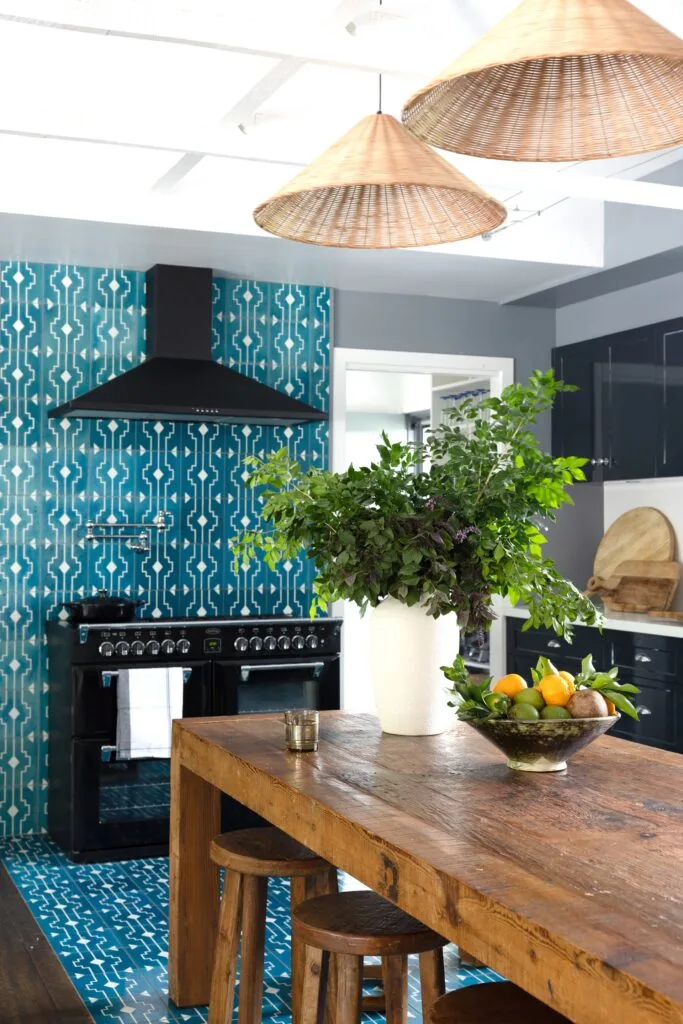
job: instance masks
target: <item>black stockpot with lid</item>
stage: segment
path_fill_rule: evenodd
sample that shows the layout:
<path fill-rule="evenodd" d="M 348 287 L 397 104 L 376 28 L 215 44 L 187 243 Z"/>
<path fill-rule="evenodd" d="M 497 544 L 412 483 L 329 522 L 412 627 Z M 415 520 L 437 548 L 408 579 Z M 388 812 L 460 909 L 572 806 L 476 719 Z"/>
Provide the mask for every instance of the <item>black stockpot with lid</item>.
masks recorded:
<path fill-rule="evenodd" d="M 69 614 L 69 621 L 73 623 L 110 623 L 129 622 L 134 618 L 137 608 L 144 604 L 144 601 L 121 596 L 111 595 L 105 590 L 99 590 L 96 596 L 91 596 L 70 602 L 64 602 L 63 606 Z"/>

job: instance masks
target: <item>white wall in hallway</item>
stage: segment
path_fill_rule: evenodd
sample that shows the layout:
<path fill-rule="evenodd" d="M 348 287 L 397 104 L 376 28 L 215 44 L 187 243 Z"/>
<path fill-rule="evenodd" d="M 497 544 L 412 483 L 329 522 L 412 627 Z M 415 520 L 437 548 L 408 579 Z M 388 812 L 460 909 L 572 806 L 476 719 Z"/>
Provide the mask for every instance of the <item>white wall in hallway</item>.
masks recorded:
<path fill-rule="evenodd" d="M 635 507 L 646 506 L 657 508 L 670 520 L 676 535 L 676 549 L 675 556 L 679 561 L 683 556 L 683 478 L 669 478 L 605 483 L 604 488 L 604 520 L 605 530 L 623 513 Z M 683 586 L 680 586 L 672 606 L 675 610 L 683 610 Z"/>

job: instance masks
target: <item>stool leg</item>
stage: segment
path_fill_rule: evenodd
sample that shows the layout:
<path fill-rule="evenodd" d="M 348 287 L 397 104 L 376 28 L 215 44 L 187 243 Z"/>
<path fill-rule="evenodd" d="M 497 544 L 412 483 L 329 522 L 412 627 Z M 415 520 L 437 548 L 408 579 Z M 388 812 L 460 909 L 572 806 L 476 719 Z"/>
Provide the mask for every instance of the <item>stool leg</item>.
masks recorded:
<path fill-rule="evenodd" d="M 408 1009 L 408 965 L 407 956 L 401 955 L 390 955 L 382 958 L 387 1024 L 406 1024 Z"/>
<path fill-rule="evenodd" d="M 362 975 L 362 957 L 349 954 L 335 954 L 337 1003 L 336 1024 L 359 1024 L 360 1010 Z"/>
<path fill-rule="evenodd" d="M 267 892 L 267 878 L 247 875 L 243 879 L 242 934 L 239 997 L 239 1024 L 261 1024 L 262 1016 L 264 959 Z"/>
<path fill-rule="evenodd" d="M 420 981 L 423 1021 L 429 1021 L 429 1014 L 435 1001 L 445 993 L 445 981 L 443 948 L 425 952 L 419 955 Z"/>
<path fill-rule="evenodd" d="M 320 1024 L 322 1017 L 325 984 L 329 957 L 329 953 L 313 947 L 304 947 L 304 964 L 301 1003 L 301 1011 L 300 1024 Z"/>
<path fill-rule="evenodd" d="M 296 938 L 292 927 L 291 932 L 291 999 L 293 1024 L 297 1024 L 300 1020 L 303 979 L 304 975 L 305 946 Z M 290 912 L 293 912 L 295 908 L 307 898 L 307 879 L 303 877 L 293 877 L 290 881 Z"/>
<path fill-rule="evenodd" d="M 226 870 L 220 911 L 218 933 L 216 943 L 210 995 L 209 1024 L 231 1024 L 234 1005 L 234 992 L 237 969 L 241 923 L 242 875 Z"/>
<path fill-rule="evenodd" d="M 324 1024 L 336 1024 L 337 1002 L 337 954 L 330 952 L 328 963 L 327 976 L 325 988 L 324 1011 Z"/>

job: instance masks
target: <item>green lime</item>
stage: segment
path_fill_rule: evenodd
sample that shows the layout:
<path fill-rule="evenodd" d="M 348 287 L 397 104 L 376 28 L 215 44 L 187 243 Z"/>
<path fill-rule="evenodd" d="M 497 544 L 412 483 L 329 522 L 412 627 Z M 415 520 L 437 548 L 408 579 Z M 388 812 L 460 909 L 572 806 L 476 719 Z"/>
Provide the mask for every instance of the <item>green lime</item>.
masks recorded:
<path fill-rule="evenodd" d="M 565 707 L 548 705 L 541 710 L 540 715 L 541 719 L 570 719 L 573 717 Z"/>
<path fill-rule="evenodd" d="M 503 694 L 495 692 L 490 692 L 483 695 L 484 702 L 490 711 L 504 715 L 507 711 L 511 704 L 510 698 Z"/>
<path fill-rule="evenodd" d="M 512 706 L 508 713 L 508 718 L 515 720 L 526 721 L 534 721 L 539 720 L 539 711 L 532 705 L 523 703 L 519 703 Z"/>
<path fill-rule="evenodd" d="M 539 711 L 545 707 L 545 701 L 539 689 L 532 687 L 521 691 L 513 698 L 516 705 L 528 705 Z"/>

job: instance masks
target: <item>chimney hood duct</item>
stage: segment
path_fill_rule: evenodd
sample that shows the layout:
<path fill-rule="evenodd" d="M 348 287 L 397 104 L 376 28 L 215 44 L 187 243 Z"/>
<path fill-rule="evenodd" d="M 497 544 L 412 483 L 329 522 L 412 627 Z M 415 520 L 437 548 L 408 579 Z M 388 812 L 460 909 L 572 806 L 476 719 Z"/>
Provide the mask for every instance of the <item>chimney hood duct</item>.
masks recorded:
<path fill-rule="evenodd" d="M 212 326 L 212 273 L 211 269 L 156 265 L 146 273 L 147 341 L 147 359 L 142 364 L 50 411 L 49 418 L 74 417 L 144 419 L 199 422 L 206 421 L 284 425 L 327 420 L 327 414 L 214 361 L 211 352 Z"/>

